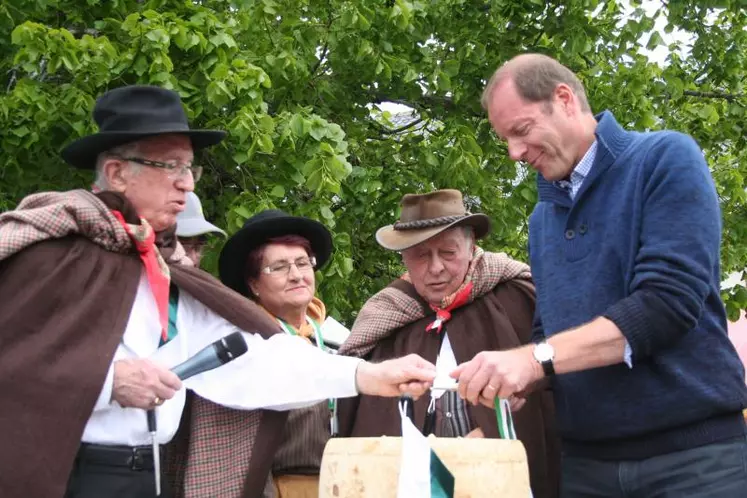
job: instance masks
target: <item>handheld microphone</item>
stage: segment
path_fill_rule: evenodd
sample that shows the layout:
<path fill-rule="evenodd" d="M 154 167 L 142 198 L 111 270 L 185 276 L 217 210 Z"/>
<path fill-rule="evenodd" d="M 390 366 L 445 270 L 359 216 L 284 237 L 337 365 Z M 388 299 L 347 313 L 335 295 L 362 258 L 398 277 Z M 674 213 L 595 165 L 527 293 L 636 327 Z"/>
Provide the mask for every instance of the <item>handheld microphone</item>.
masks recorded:
<path fill-rule="evenodd" d="M 237 331 L 222 338 L 206 347 L 184 362 L 171 369 L 180 379 L 184 380 L 197 374 L 214 369 L 237 358 L 245 353 L 248 347 L 241 333 Z M 157 426 L 155 410 L 150 408 L 147 412 L 147 422 L 153 450 L 156 496 L 160 496 L 161 485 L 160 464 L 160 448 L 157 442 Z"/>
<path fill-rule="evenodd" d="M 187 360 L 171 369 L 182 381 L 197 374 L 214 369 L 224 364 L 229 362 L 242 355 L 247 351 L 247 346 L 246 342 L 242 336 L 241 332 L 237 331 L 209 345 Z"/>

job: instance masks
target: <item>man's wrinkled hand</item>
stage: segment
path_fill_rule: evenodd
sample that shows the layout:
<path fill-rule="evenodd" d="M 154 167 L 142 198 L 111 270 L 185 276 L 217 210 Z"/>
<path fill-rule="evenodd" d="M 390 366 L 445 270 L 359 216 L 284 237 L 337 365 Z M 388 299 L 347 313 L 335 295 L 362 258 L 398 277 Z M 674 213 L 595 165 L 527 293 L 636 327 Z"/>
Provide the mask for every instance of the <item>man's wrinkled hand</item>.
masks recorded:
<path fill-rule="evenodd" d="M 361 362 L 356 372 L 356 384 L 360 393 L 385 397 L 394 397 L 407 394 L 417 398 L 424 394 L 431 386 L 436 374 L 436 370 L 434 365 L 414 353 L 404 357 L 377 363 Z"/>
<path fill-rule="evenodd" d="M 112 400 L 116 401 L 121 407 L 132 407 L 147 410 L 155 407 L 172 398 L 182 385 L 181 381 L 176 374 L 162 366 L 148 359 L 123 359 L 114 362 L 114 371 L 112 393 Z"/>
<path fill-rule="evenodd" d="M 533 357 L 531 345 L 519 348 L 505 351 L 485 351 L 477 354 L 473 359 L 458 366 L 450 375 L 458 381 L 458 392 L 461 397 L 474 405 L 480 403 L 488 407 L 493 407 L 495 398 L 515 398 L 511 405 L 512 412 L 520 409 L 523 405 L 521 398 L 514 396 L 526 390 L 529 385 L 544 376 L 541 366 Z"/>

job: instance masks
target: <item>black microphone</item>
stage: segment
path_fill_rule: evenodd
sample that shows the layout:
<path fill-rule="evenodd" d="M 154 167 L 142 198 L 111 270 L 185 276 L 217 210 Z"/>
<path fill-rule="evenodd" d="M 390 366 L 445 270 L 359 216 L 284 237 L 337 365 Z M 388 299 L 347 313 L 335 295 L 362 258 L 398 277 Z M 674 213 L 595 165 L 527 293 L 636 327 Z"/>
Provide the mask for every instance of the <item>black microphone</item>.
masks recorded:
<path fill-rule="evenodd" d="M 241 333 L 237 331 L 212 343 L 184 362 L 171 369 L 180 379 L 184 380 L 197 374 L 214 369 L 227 363 L 246 353 L 248 347 Z M 147 413 L 147 422 L 153 449 L 156 496 L 160 496 L 160 450 L 156 439 L 157 431 L 157 423 L 154 409 L 149 409 Z"/>
<path fill-rule="evenodd" d="M 241 333 L 237 331 L 209 345 L 187 360 L 171 369 L 182 381 L 197 374 L 214 369 L 237 358 L 242 355 L 247 351 L 247 345 Z"/>

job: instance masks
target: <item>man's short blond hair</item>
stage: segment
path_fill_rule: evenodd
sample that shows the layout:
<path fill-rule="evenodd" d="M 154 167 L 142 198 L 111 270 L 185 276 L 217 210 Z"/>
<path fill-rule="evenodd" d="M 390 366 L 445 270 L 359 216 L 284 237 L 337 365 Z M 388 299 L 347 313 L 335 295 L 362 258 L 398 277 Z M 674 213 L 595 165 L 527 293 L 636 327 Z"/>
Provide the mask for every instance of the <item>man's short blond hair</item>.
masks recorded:
<path fill-rule="evenodd" d="M 587 112 L 591 112 L 584 86 L 576 75 L 569 69 L 551 57 L 541 54 L 523 54 L 513 58 L 497 69 L 488 82 L 482 94 L 481 101 L 482 107 L 487 110 L 496 87 L 507 78 L 511 78 L 514 83 L 518 93 L 524 100 L 531 102 L 548 102 L 552 100 L 555 90 L 559 84 L 565 84 L 570 87 L 578 99 L 581 109 Z"/>

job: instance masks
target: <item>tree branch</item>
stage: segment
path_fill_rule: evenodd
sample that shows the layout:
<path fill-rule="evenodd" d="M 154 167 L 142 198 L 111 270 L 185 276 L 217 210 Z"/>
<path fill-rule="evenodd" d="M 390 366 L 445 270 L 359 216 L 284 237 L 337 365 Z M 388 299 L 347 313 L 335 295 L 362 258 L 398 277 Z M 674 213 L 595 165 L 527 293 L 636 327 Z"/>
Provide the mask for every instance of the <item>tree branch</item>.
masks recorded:
<path fill-rule="evenodd" d="M 320 55 L 317 62 L 311 70 L 310 75 L 312 80 L 316 77 L 316 73 L 319 68 L 322 64 L 326 57 L 328 53 L 329 36 L 329 32 L 334 19 L 336 18 L 332 16 L 331 9 L 328 13 L 328 21 L 326 27 L 327 32 L 325 42 Z"/>
<path fill-rule="evenodd" d="M 379 127 L 379 131 L 384 134 L 391 135 L 400 133 L 416 126 L 425 120 L 426 118 L 420 117 L 405 125 L 401 126 L 397 128 L 391 129 L 384 127 L 376 123 Z"/>
<path fill-rule="evenodd" d="M 724 99 L 731 102 L 739 99 L 745 96 L 741 94 L 731 94 L 723 92 L 705 92 L 701 91 L 685 90 L 682 94 L 689 96 L 703 98 Z"/>
<path fill-rule="evenodd" d="M 455 104 L 452 97 L 445 96 L 423 95 L 414 100 L 392 97 L 382 94 L 374 94 L 371 102 L 377 104 L 385 102 L 390 102 L 410 107 L 415 109 L 422 113 L 430 114 L 434 108 L 442 108 L 448 111 L 452 111 L 456 110 L 470 117 L 481 118 L 485 117 L 482 113 L 472 111 L 465 106 L 465 108 L 457 108 L 457 104 Z"/>
<path fill-rule="evenodd" d="M 310 72 L 311 78 L 312 80 L 316 77 L 316 73 L 319 68 L 325 59 L 328 53 L 328 41 L 325 41 L 325 44 L 322 49 L 321 53 L 317 62 L 312 68 Z"/>

